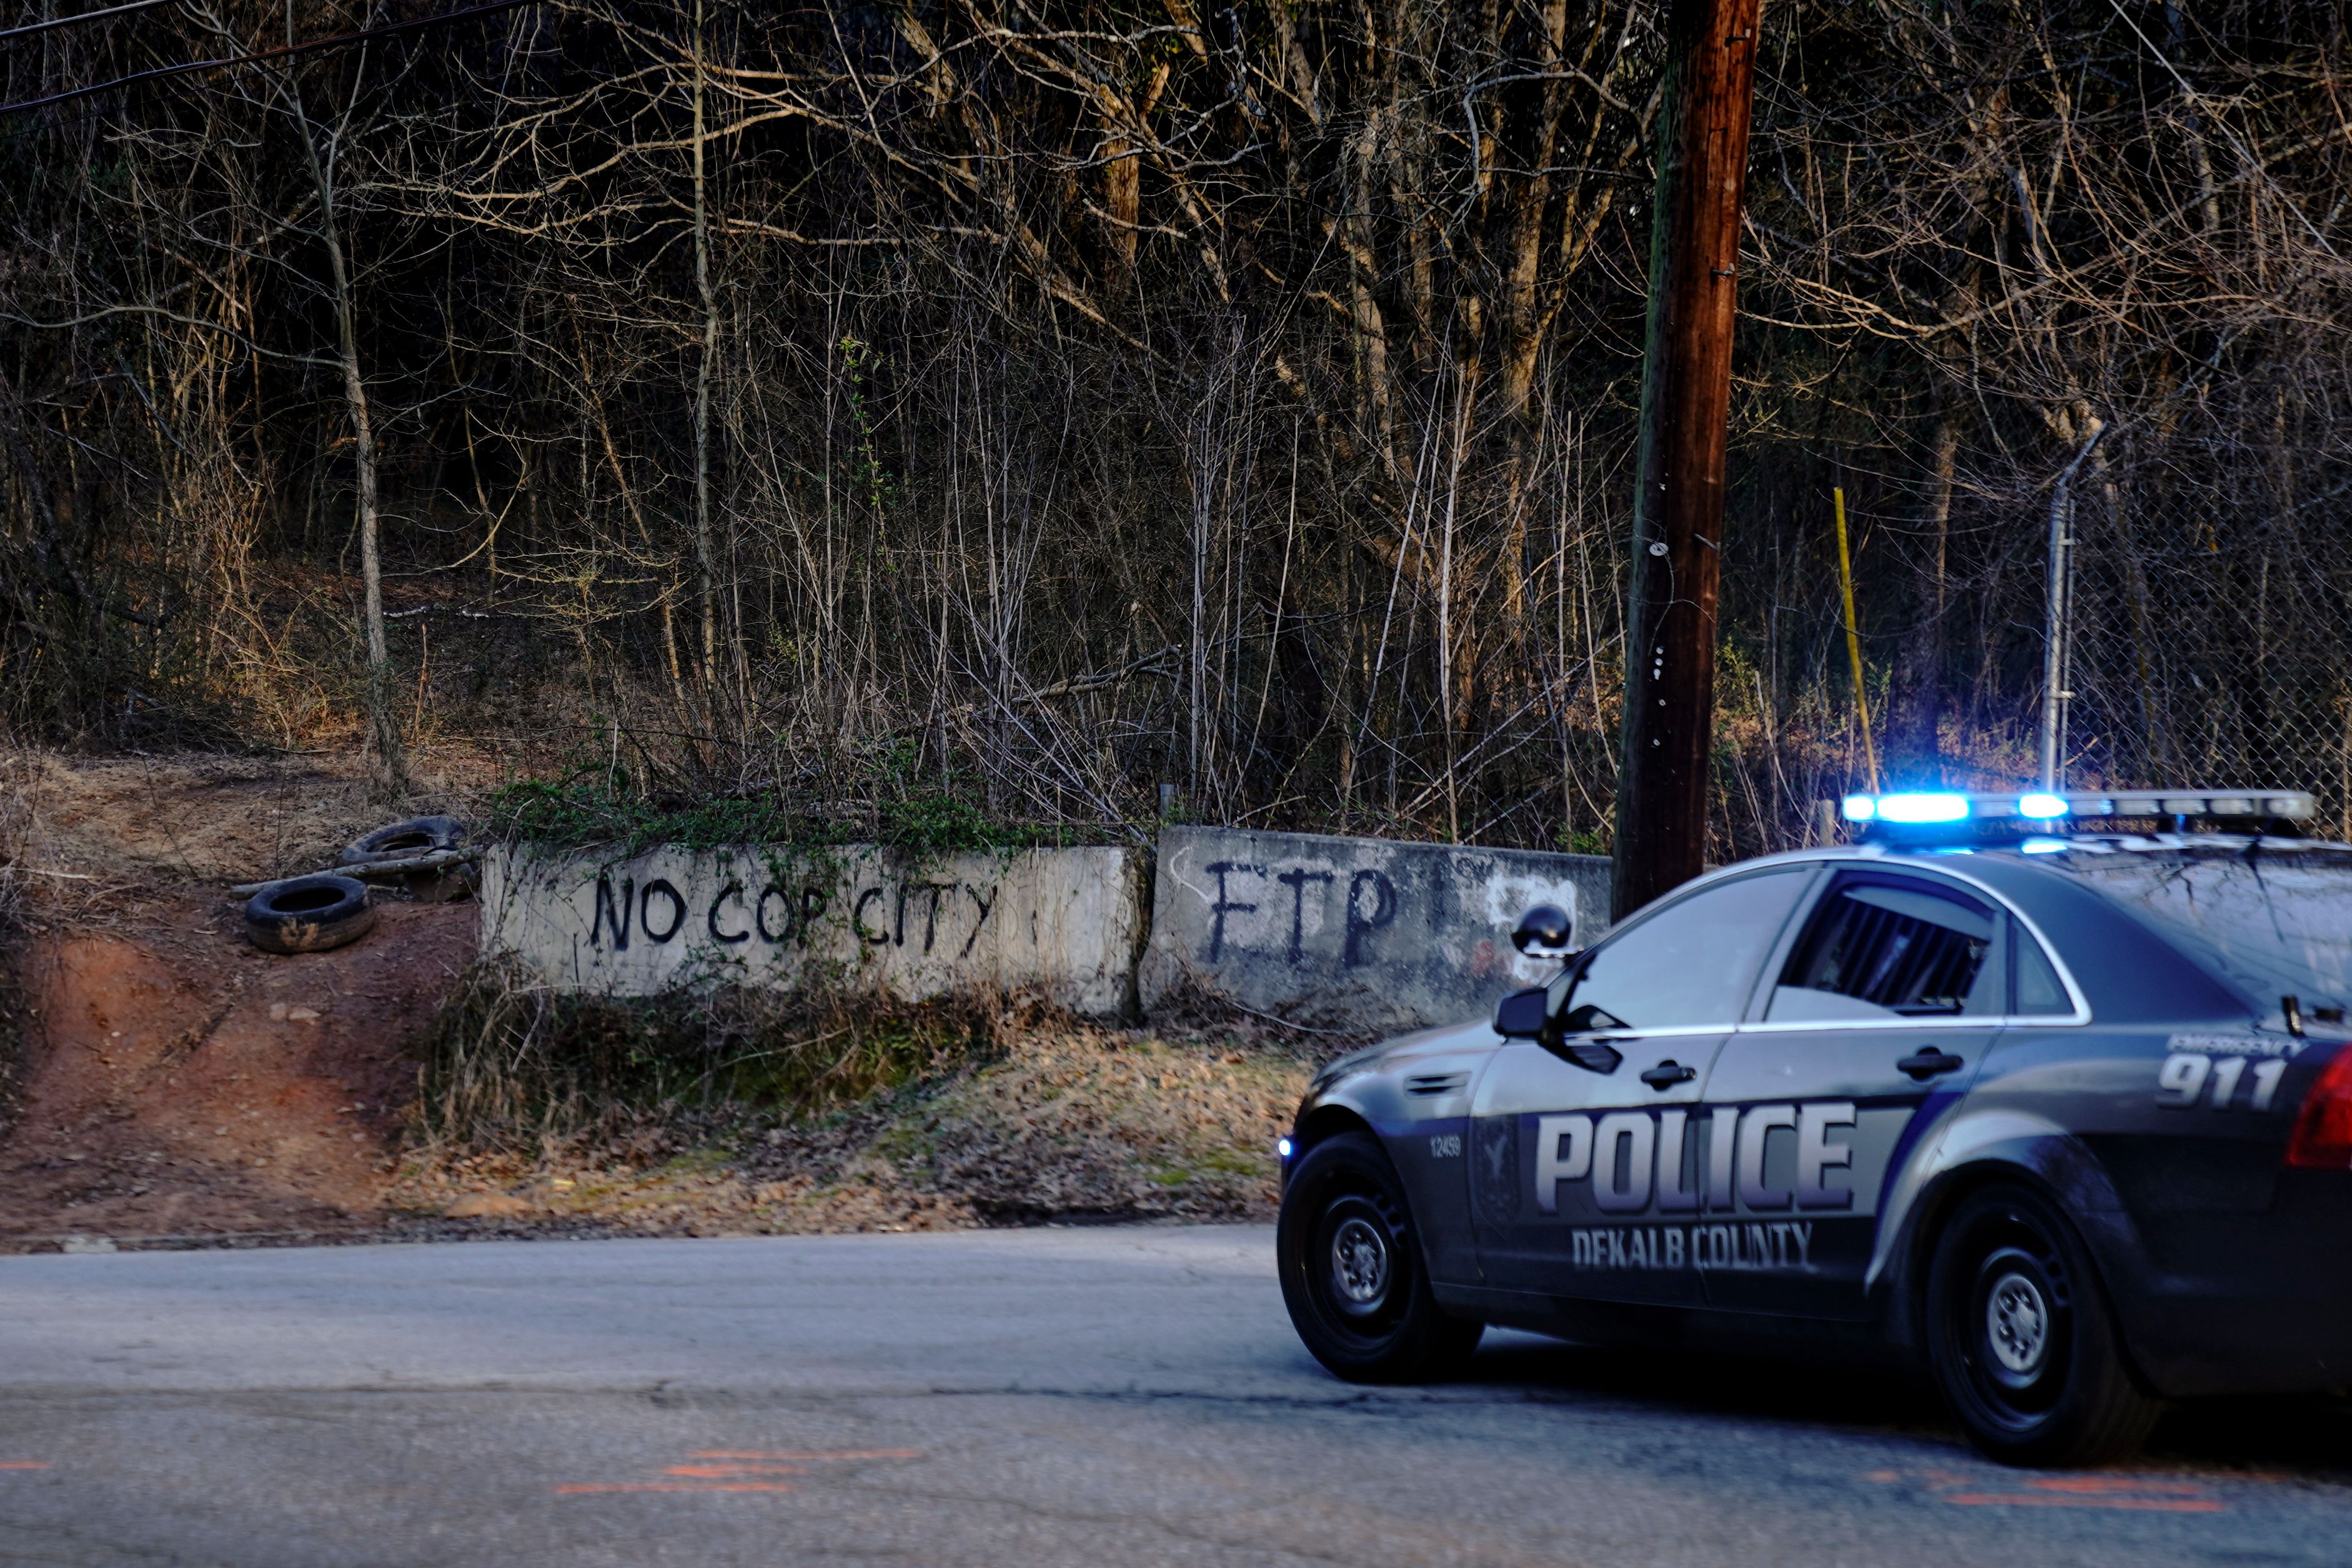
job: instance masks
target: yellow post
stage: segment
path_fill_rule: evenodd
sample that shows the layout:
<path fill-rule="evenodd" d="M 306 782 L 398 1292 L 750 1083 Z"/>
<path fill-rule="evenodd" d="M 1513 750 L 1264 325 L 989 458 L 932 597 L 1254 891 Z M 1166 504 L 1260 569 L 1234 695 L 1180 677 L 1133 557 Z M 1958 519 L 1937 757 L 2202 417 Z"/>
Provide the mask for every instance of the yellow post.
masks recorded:
<path fill-rule="evenodd" d="M 1872 739 L 1864 679 L 1864 668 L 1859 639 L 1843 487 L 1833 487 L 1833 499 L 1844 614 L 1844 626 L 1849 649 L 1870 789 L 1874 793 L 1880 789 L 1880 778 Z"/>

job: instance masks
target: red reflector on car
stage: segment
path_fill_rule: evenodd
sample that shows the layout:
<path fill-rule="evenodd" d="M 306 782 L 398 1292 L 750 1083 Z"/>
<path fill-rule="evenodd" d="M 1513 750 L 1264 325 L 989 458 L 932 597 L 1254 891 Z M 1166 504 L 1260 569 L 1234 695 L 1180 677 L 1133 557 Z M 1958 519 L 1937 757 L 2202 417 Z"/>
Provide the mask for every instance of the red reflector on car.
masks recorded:
<path fill-rule="evenodd" d="M 2288 1145 L 2285 1163 L 2292 1168 L 2352 1170 L 2352 1046 L 2343 1047 L 2322 1071 L 2307 1095 Z"/>

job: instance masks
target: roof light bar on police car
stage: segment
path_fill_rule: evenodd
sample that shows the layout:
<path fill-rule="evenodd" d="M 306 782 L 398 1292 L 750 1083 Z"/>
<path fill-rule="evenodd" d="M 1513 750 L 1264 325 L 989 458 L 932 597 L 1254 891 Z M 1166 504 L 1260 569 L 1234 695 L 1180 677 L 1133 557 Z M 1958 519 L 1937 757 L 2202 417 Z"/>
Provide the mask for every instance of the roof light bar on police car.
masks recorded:
<path fill-rule="evenodd" d="M 1843 817 L 1852 823 L 1905 827 L 1946 825 L 1966 821 L 2053 823 L 2062 819 L 2152 818 L 2161 817 L 2306 820 L 2317 816 L 2315 796 L 2305 791 L 2197 790 L 2059 792 L 2039 791 L 1984 793 L 1903 792 L 1846 795 L 1842 804 Z"/>
<path fill-rule="evenodd" d="M 1944 824 L 1964 820 L 1970 815 L 1971 798 L 1957 794 L 1905 792 L 1876 795 L 1859 795 L 1847 796 L 1843 805 L 1847 820 L 1865 822 L 1874 821 L 1905 826 Z"/>

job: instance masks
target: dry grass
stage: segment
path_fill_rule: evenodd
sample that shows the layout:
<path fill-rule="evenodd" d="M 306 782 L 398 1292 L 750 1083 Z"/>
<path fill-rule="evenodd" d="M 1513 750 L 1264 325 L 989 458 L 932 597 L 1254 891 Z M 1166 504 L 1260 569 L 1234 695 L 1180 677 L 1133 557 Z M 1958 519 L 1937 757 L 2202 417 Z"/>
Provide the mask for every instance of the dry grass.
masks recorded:
<path fill-rule="evenodd" d="M 911 1006 L 860 996 L 789 996 L 752 990 L 688 991 L 645 1000 L 558 994 L 517 961 L 494 957 L 477 963 L 459 978 L 425 1041 L 415 1131 L 424 1146 L 490 1153 L 543 1153 L 565 1147 L 661 1141 L 667 1128 L 748 1115 L 798 1118 L 864 1100 L 991 1053 L 1040 1015 L 1036 1009 L 984 998 L 961 998 Z"/>
<path fill-rule="evenodd" d="M 1104 1028 L 1003 999 L 959 999 L 908 1007 L 875 1001 L 801 1003 L 748 993 L 627 1002 L 551 995 L 485 964 L 458 989 L 431 1038 L 414 1146 L 388 1201 L 415 1215 L 459 1211 L 523 1226 L 704 1233 L 908 1229 L 1090 1218 L 1265 1217 L 1277 1197 L 1274 1142 L 1286 1125 L 1318 1056 L 1250 1024 L 1164 1034 Z"/>

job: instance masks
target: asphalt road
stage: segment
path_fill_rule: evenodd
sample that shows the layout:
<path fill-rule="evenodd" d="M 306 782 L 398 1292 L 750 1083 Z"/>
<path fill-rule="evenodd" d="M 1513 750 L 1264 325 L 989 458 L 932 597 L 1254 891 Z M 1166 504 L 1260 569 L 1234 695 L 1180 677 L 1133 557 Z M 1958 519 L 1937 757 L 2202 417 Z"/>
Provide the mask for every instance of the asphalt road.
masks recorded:
<path fill-rule="evenodd" d="M 1281 1311 L 1265 1228 L 1076 1228 L 933 1236 L 488 1244 L 0 1258 L 0 1563 L 334 1568 L 348 1564 L 1104 1564 L 1320 1563 L 1606 1564 L 2319 1563 L 2352 1563 L 2352 1418 L 2304 1404 L 2213 1407 L 2176 1415 L 2144 1463 L 2087 1477 L 2009 1472 L 1973 1457 L 1921 1391 L 1882 1377 L 1582 1349 L 1495 1335 L 1464 1384 L 1370 1392 L 1333 1382 L 1302 1352 Z"/>

